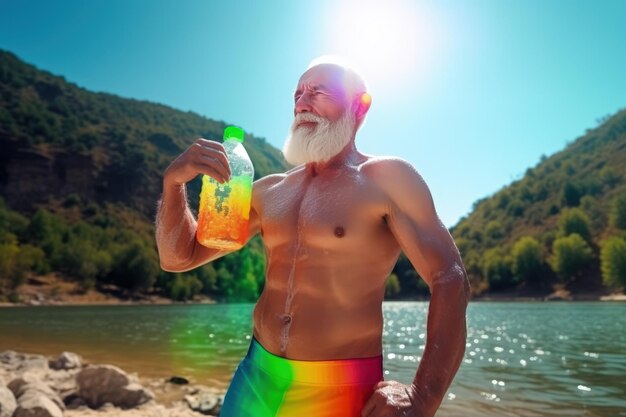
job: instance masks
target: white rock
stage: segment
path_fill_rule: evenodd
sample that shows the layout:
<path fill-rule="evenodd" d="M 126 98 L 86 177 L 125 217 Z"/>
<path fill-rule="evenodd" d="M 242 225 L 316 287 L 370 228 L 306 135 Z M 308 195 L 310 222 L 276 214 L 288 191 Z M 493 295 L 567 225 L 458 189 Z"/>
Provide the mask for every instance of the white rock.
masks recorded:
<path fill-rule="evenodd" d="M 7 387 L 3 385 L 4 386 L 0 386 L 0 417 L 11 417 L 17 407 L 17 403 L 14 395 L 12 391 Z"/>
<path fill-rule="evenodd" d="M 59 395 L 49 386 L 44 382 L 31 374 L 26 374 L 13 380 L 8 384 L 8 388 L 12 391 L 19 405 L 23 396 L 28 395 L 33 396 L 33 393 L 44 396 L 57 405 L 60 410 L 64 410 L 65 406 Z"/>
<path fill-rule="evenodd" d="M 65 351 L 56 359 L 48 361 L 50 368 L 59 370 L 60 369 L 74 369 L 82 367 L 82 361 L 80 356 L 74 353 Z"/>
<path fill-rule="evenodd" d="M 18 405 L 14 412 L 12 417 L 63 417 L 63 413 L 59 407 L 52 401 L 44 395 L 41 394 L 34 391 L 30 391 L 22 395 L 18 400 Z"/>

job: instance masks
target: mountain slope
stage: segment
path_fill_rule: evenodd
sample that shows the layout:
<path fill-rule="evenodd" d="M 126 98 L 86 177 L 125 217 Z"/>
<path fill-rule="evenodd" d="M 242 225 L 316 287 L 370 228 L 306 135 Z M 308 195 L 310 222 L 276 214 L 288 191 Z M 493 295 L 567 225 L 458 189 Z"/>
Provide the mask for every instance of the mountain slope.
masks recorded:
<path fill-rule="evenodd" d="M 561 151 L 549 157 L 543 156 L 536 166 L 528 169 L 523 177 L 488 197 L 475 201 L 472 212 L 451 229 L 472 280 L 473 286 L 478 292 L 499 287 L 517 290 L 524 288 L 549 288 L 557 283 L 573 291 L 608 291 L 603 285 L 600 269 L 600 253 L 602 244 L 609 236 L 624 237 L 624 230 L 614 224 L 610 214 L 619 198 L 626 194 L 626 109 L 606 118 L 597 127 L 589 130 Z M 568 273 L 554 260 L 563 253 L 555 248 L 555 241 L 572 234 L 575 221 L 579 223 L 578 235 L 587 235 L 585 240 L 593 255 L 583 265 Z M 516 268 L 516 258 L 524 245 L 520 243 L 516 252 L 515 246 L 523 237 L 533 237 L 539 244 L 542 269 L 538 266 L 533 276 L 524 277 Z"/>
<path fill-rule="evenodd" d="M 19 299 L 18 287 L 32 274 L 58 274 L 67 279 L 77 281 L 85 291 L 115 285 L 136 294 L 153 291 L 181 301 L 201 293 L 215 298 L 229 300 L 255 300 L 264 284 L 264 254 L 260 239 L 255 238 L 242 250 L 189 273 L 171 274 L 160 269 L 155 245 L 153 220 L 161 190 L 162 175 L 166 167 L 198 137 L 220 141 L 226 123 L 209 119 L 191 112 L 182 112 L 160 104 L 124 98 L 104 93 L 93 93 L 24 62 L 9 52 L 0 52 L 0 298 Z M 263 139 L 247 135 L 244 144 L 254 164 L 256 178 L 288 169 L 281 153 Z M 190 208 L 194 211 L 198 206 L 201 177 L 187 184 Z"/>
<path fill-rule="evenodd" d="M 2 148 L 0 159 L 0 192 L 12 208 L 22 211 L 31 211 L 38 204 L 44 204 L 50 199 L 75 193 L 85 200 L 99 202 L 122 202 L 150 218 L 154 215 L 155 204 L 160 192 L 162 173 L 169 163 L 199 136 L 220 141 L 226 123 L 209 119 L 190 112 L 182 112 L 160 104 L 122 98 L 111 94 L 90 92 L 49 73 L 28 65 L 9 52 L 0 51 L 0 144 Z M 274 172 L 284 171 L 287 167 L 280 152 L 261 139 L 248 135 L 244 144 L 254 162 L 256 179 Z M 190 196 L 195 204 L 200 184 L 198 179 L 190 185 Z"/>

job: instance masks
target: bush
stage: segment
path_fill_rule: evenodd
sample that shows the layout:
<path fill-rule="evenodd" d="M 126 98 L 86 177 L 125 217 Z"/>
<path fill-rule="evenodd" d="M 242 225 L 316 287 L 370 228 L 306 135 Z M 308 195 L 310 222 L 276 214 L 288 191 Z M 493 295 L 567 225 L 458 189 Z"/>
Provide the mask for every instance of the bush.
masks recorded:
<path fill-rule="evenodd" d="M 108 276 L 108 280 L 121 287 L 134 292 L 148 291 L 155 283 L 160 271 L 156 250 L 149 247 L 137 238 L 125 244 L 116 246 L 113 257 L 114 261 L 110 272 Z"/>
<path fill-rule="evenodd" d="M 404 253 L 402 251 L 395 266 L 394 271 L 398 278 L 403 296 L 421 295 L 429 294 L 429 288 L 425 281 L 421 278 Z"/>
<path fill-rule="evenodd" d="M 484 278 L 486 278 L 489 284 L 489 288 L 495 290 L 505 289 L 514 286 L 517 282 L 514 278 L 512 271 L 510 257 L 507 257 L 502 254 L 499 249 L 491 249 L 486 251 L 483 257 L 483 269 L 482 273 Z"/>
<path fill-rule="evenodd" d="M 578 206 L 581 198 L 582 194 L 578 186 L 572 183 L 568 182 L 562 187 L 561 193 L 561 200 L 565 206 L 572 207 Z"/>
<path fill-rule="evenodd" d="M 512 270 L 517 281 L 532 282 L 540 282 L 545 272 L 541 245 L 534 237 L 526 236 L 519 239 L 514 245 L 512 251 Z"/>
<path fill-rule="evenodd" d="M 40 248 L 29 244 L 20 245 L 20 250 L 18 264 L 24 270 L 32 271 L 38 274 L 44 274 L 50 272 L 50 267 L 46 260 L 44 251 Z"/>
<path fill-rule="evenodd" d="M 626 193 L 623 193 L 613 198 L 609 217 L 609 221 L 612 226 L 619 229 L 626 230 Z"/>
<path fill-rule="evenodd" d="M 213 295 L 218 291 L 217 282 L 217 272 L 211 262 L 195 269 L 194 271 L 199 281 L 201 282 L 202 286 L 201 292 L 206 295 Z"/>
<path fill-rule="evenodd" d="M 22 236 L 28 225 L 29 221 L 25 216 L 16 212 L 11 210 L 6 206 L 2 197 L 0 197 L 0 234 L 5 233 L 10 233 L 16 235 L 17 237 Z"/>
<path fill-rule="evenodd" d="M 27 273 L 32 270 L 36 264 L 41 264 L 44 260 L 44 255 L 41 249 L 28 245 L 19 245 L 13 234 L 13 240 L 0 244 L 0 292 L 9 293 L 23 284 Z"/>
<path fill-rule="evenodd" d="M 202 283 L 192 274 L 180 273 L 176 273 L 169 289 L 168 294 L 173 300 L 182 301 L 192 299 L 195 295 L 199 293 L 202 287 Z"/>
<path fill-rule="evenodd" d="M 579 235 L 574 233 L 567 236 L 556 239 L 553 243 L 553 255 L 551 259 L 551 265 L 554 271 L 562 280 L 567 281 L 572 280 L 581 275 L 585 268 L 587 268 L 593 257 L 591 248 L 585 240 Z"/>
<path fill-rule="evenodd" d="M 32 218 L 25 232 L 27 241 L 43 249 L 53 268 L 57 268 L 57 261 L 64 246 L 63 239 L 67 234 L 67 227 L 64 221 L 59 217 L 43 209 L 38 209 Z"/>
<path fill-rule="evenodd" d="M 588 242 L 591 243 L 590 220 L 588 216 L 579 208 L 571 208 L 566 210 L 560 215 L 559 222 L 560 236 L 563 237 L 574 233 L 579 235 Z"/>
<path fill-rule="evenodd" d="M 504 237 L 504 233 L 502 225 L 498 220 L 491 220 L 486 226 L 486 232 L 487 236 L 493 240 L 495 240 L 500 239 Z"/>
<path fill-rule="evenodd" d="M 397 275 L 392 273 L 388 278 L 386 282 L 385 289 L 385 295 L 388 297 L 392 298 L 397 295 L 400 294 L 401 290 L 400 284 Z"/>
<path fill-rule="evenodd" d="M 243 302 L 248 302 L 257 300 L 261 290 L 261 283 L 264 278 L 264 259 L 259 253 L 251 250 L 250 245 L 246 245 L 245 247 L 220 259 L 216 265 L 217 271 L 217 286 L 228 301 Z"/>
<path fill-rule="evenodd" d="M 70 235 L 69 241 L 62 247 L 60 255 L 56 260 L 57 268 L 80 281 L 85 280 L 95 281 L 98 277 L 105 276 L 110 270 L 112 262 L 112 258 L 110 254 L 97 248 L 92 241 L 74 235 Z M 94 283 L 86 285 L 86 288 L 92 288 Z"/>
<path fill-rule="evenodd" d="M 611 287 L 615 287 L 626 286 L 626 241 L 618 237 L 611 237 L 604 241 L 601 248 L 601 255 L 600 253 L 601 263 L 602 278 L 605 285 Z"/>
<path fill-rule="evenodd" d="M 4 293 L 8 293 L 14 289 L 19 285 L 17 277 L 19 274 L 17 270 L 17 265 L 16 261 L 20 250 L 16 240 L 14 241 L 0 244 L 0 291 Z"/>

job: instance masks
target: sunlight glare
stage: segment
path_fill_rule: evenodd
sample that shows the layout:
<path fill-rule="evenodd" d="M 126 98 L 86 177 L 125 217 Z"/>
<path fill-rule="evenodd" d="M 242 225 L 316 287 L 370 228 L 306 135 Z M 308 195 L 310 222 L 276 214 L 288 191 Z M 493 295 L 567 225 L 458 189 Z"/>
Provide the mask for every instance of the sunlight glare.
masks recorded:
<path fill-rule="evenodd" d="M 401 0 L 381 1 L 347 0 L 335 3 L 328 12 L 329 18 L 326 28 L 326 47 L 329 53 L 344 56 L 363 74 L 370 86 L 379 89 L 396 89 L 408 82 L 421 84 L 425 82 L 433 68 L 441 41 L 441 33 L 435 14 L 422 5 Z"/>

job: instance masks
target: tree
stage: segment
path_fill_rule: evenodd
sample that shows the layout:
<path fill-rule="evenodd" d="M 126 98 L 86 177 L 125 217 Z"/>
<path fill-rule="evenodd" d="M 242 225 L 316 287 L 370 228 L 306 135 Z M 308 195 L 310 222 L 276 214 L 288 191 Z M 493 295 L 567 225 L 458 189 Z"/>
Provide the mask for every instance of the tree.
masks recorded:
<path fill-rule="evenodd" d="M 483 259 L 483 276 L 487 279 L 490 289 L 497 290 L 509 288 L 518 282 L 514 278 L 511 268 L 511 261 L 510 257 L 504 256 L 501 252 L 500 248 L 494 248 L 485 252 Z"/>
<path fill-rule="evenodd" d="M 591 243 L 592 239 L 590 229 L 591 222 L 588 216 L 579 208 L 570 208 L 563 211 L 559 219 L 560 236 L 567 236 L 574 233 L 579 235 L 588 242 Z"/>
<path fill-rule="evenodd" d="M 619 184 L 621 180 L 620 174 L 615 171 L 612 167 L 606 166 L 600 170 L 598 175 L 602 183 L 608 186 L 608 188 L 612 188 Z"/>
<path fill-rule="evenodd" d="M 512 251 L 512 271 L 517 281 L 526 282 L 540 282 L 545 272 L 541 244 L 534 238 L 530 236 L 526 236 L 519 239 L 514 245 Z"/>
<path fill-rule="evenodd" d="M 563 202 L 566 206 L 573 207 L 578 206 L 581 198 L 582 194 L 578 187 L 574 184 L 570 182 L 566 182 L 562 189 L 561 194 L 561 198 Z"/>
<path fill-rule="evenodd" d="M 609 219 L 611 226 L 619 229 L 626 230 L 626 193 L 622 193 L 613 198 L 610 212 Z"/>
<path fill-rule="evenodd" d="M 611 237 L 603 242 L 600 255 L 601 261 L 602 278 L 605 285 L 612 287 L 626 286 L 626 241 L 618 237 Z"/>
<path fill-rule="evenodd" d="M 67 232 L 67 227 L 65 223 L 60 217 L 40 208 L 36 212 L 33 216 L 26 230 L 26 237 L 28 241 L 44 250 L 48 259 L 53 267 L 60 266 L 58 260 L 63 248 L 63 239 Z"/>
<path fill-rule="evenodd" d="M 429 290 L 423 279 L 419 275 L 410 262 L 410 261 L 403 252 L 401 252 L 393 272 L 397 275 L 403 295 L 404 296 L 409 296 L 423 294 L 428 294 Z"/>
<path fill-rule="evenodd" d="M 15 236 L 11 234 L 7 234 L 6 241 L 0 244 L 0 293 L 4 292 L 10 293 L 23 284 L 27 273 L 36 265 L 43 261 L 44 255 L 42 250 L 31 245 L 19 245 Z"/>
<path fill-rule="evenodd" d="M 500 221 L 496 220 L 493 220 L 488 223 L 487 224 L 485 229 L 486 231 L 487 236 L 493 240 L 497 240 L 503 238 L 504 236 L 504 230 L 502 225 Z"/>
<path fill-rule="evenodd" d="M 131 240 L 128 244 L 119 247 L 116 251 L 111 271 L 109 275 L 111 281 L 120 286 L 134 292 L 141 292 L 150 289 L 155 283 L 160 270 L 156 252 L 153 248 L 149 247 L 142 241 L 138 238 Z"/>
<path fill-rule="evenodd" d="M 400 294 L 401 290 L 400 284 L 397 275 L 392 273 L 388 278 L 385 288 L 385 295 L 391 298 Z"/>
<path fill-rule="evenodd" d="M 553 243 L 553 255 L 551 259 L 551 265 L 554 271 L 562 280 L 567 281 L 572 280 L 581 275 L 584 269 L 588 266 L 592 259 L 592 250 L 586 241 L 579 235 L 574 233 L 567 236 L 556 239 Z"/>
<path fill-rule="evenodd" d="M 186 273 L 175 273 L 172 282 L 168 289 L 168 293 L 171 299 L 178 301 L 182 301 L 191 299 L 202 289 L 202 283 L 197 279 L 195 275 Z"/>
<path fill-rule="evenodd" d="M 19 284 L 19 279 L 17 279 L 17 268 L 16 261 L 20 250 L 16 238 L 13 241 L 0 244 L 0 292 L 7 293 L 13 291 Z"/>

